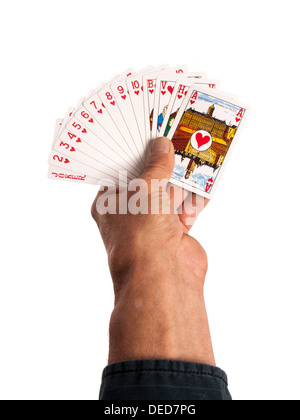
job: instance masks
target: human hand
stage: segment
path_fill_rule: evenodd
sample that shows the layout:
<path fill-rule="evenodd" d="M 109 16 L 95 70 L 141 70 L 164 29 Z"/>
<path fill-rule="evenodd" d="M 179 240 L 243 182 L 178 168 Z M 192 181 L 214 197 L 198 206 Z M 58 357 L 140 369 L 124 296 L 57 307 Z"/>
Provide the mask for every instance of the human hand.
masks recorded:
<path fill-rule="evenodd" d="M 170 187 L 168 183 L 174 168 L 174 151 L 172 143 L 166 138 L 154 140 L 143 175 L 128 188 L 100 191 L 92 207 L 92 214 L 98 226 L 107 250 L 116 299 L 110 327 L 110 363 L 127 360 L 142 359 L 173 359 L 210 364 L 215 365 L 204 301 L 203 289 L 207 268 L 207 257 L 203 248 L 189 233 L 197 216 L 207 204 L 207 200 L 193 194 L 187 195 L 186 191 L 174 186 Z M 116 214 L 104 214 L 105 203 L 116 203 Z M 137 196 L 136 186 L 140 188 Z"/>

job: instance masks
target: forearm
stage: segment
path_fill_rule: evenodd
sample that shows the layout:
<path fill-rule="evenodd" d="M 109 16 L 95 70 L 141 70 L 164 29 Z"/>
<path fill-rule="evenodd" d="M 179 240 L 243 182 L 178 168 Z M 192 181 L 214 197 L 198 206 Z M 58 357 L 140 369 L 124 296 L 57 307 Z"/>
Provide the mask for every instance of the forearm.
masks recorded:
<path fill-rule="evenodd" d="M 203 209 L 203 201 L 200 209 L 192 194 L 192 202 L 187 201 L 187 196 L 181 191 L 179 200 L 165 189 L 173 171 L 175 162 L 173 144 L 167 139 L 158 139 L 153 142 L 141 180 L 147 183 L 139 199 L 139 204 L 148 203 L 148 209 L 152 209 L 152 199 L 160 199 L 161 207 L 154 206 L 152 214 L 141 212 L 109 214 L 96 211 L 100 200 L 107 200 L 107 194 L 100 191 L 94 203 L 92 213 L 98 225 L 108 253 L 110 270 L 114 284 L 115 298 L 115 307 L 111 316 L 110 333 L 109 365 L 104 371 L 100 399 L 131 400 L 167 400 L 230 399 L 225 373 L 216 368 L 206 312 L 203 289 L 207 270 L 207 257 L 204 249 L 189 233 L 193 223 L 190 217 L 190 208 L 197 214 Z M 116 194 L 119 204 L 124 198 L 124 190 L 118 190 Z M 158 179 L 160 183 L 151 183 Z M 132 198 L 129 193 L 129 198 L 128 205 Z"/>
<path fill-rule="evenodd" d="M 123 277 L 122 286 L 118 288 L 114 310 L 111 318 L 110 331 L 110 341 L 109 364 L 127 360 L 152 359 L 163 359 L 187 361 L 206 364 L 215 365 L 203 293 L 204 273 L 197 275 L 190 273 L 184 274 L 174 258 L 167 257 L 154 262 L 155 258 L 146 258 L 123 271 Z M 115 284 L 120 284 L 120 278 Z"/>

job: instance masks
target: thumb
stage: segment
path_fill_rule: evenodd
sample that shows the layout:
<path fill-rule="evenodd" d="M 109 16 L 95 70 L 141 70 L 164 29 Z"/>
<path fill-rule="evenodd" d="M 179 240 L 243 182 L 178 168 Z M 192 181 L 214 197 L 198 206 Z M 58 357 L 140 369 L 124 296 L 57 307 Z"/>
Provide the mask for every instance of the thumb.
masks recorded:
<path fill-rule="evenodd" d="M 155 140 L 153 142 L 150 149 L 142 177 L 147 181 L 151 179 L 170 179 L 173 172 L 175 161 L 174 148 L 172 143 L 167 137 L 163 137 Z"/>

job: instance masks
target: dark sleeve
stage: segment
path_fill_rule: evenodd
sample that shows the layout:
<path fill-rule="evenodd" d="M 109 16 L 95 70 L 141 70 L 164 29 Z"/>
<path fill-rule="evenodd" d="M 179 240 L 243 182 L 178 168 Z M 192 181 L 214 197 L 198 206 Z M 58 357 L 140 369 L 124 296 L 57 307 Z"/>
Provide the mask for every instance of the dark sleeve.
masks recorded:
<path fill-rule="evenodd" d="M 231 396 L 228 389 L 227 376 L 221 369 L 212 366 L 194 363 L 177 361 L 163 360 L 138 360 L 118 363 L 107 366 L 103 373 L 102 384 L 100 394 L 100 400 L 199 400 L 231 400 Z"/>

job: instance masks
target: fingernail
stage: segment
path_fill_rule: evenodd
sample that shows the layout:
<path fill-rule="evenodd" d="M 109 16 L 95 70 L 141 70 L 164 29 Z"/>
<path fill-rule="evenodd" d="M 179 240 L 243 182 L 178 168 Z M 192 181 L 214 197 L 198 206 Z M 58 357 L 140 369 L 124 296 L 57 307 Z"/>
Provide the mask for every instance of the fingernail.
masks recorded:
<path fill-rule="evenodd" d="M 151 149 L 151 153 L 154 154 L 165 154 L 169 153 L 170 149 L 170 140 L 164 137 L 163 138 L 159 138 L 153 141 Z"/>

